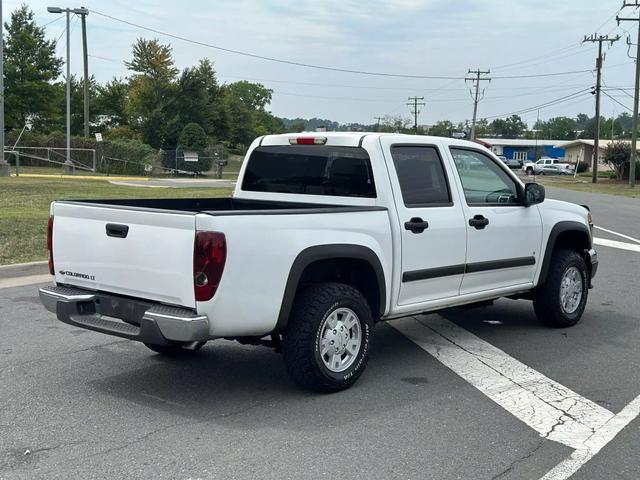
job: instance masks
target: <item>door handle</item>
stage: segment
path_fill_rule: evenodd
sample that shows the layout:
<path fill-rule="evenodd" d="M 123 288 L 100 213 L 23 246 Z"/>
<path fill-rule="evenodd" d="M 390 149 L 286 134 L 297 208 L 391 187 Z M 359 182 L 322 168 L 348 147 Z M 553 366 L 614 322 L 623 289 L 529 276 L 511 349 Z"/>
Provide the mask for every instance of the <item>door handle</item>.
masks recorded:
<path fill-rule="evenodd" d="M 429 227 L 428 222 L 419 217 L 412 218 L 404 224 L 405 229 L 417 234 L 422 232 Z"/>
<path fill-rule="evenodd" d="M 482 215 L 476 215 L 471 219 L 469 219 L 469 225 L 479 230 L 481 230 L 485 228 L 489 223 L 489 219 L 486 218 Z"/>
<path fill-rule="evenodd" d="M 129 227 L 128 225 L 114 224 L 106 224 L 106 232 L 107 236 L 119 238 L 126 238 L 128 233 Z"/>

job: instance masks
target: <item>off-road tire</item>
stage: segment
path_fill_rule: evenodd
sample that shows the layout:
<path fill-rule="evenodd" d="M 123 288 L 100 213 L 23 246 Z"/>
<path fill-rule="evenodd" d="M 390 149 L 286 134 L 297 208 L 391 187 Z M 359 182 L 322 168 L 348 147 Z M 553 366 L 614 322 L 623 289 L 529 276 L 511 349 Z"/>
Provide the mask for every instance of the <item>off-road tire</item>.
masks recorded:
<path fill-rule="evenodd" d="M 354 384 L 363 372 L 368 361 L 373 331 L 373 321 L 370 308 L 364 296 L 357 290 L 347 285 L 338 283 L 319 283 L 308 287 L 298 293 L 286 329 L 283 333 L 283 356 L 288 373 L 296 383 L 306 389 L 318 392 L 329 393 L 344 390 Z M 350 309 L 357 315 L 361 326 L 362 337 L 359 350 L 351 366 L 342 372 L 334 373 L 327 368 L 321 358 L 319 348 L 320 337 L 324 320 L 333 312 L 340 307 Z"/>
<path fill-rule="evenodd" d="M 573 326 L 579 322 L 585 309 L 588 295 L 589 275 L 584 258 L 578 253 L 571 250 L 559 249 L 553 253 L 548 274 L 544 283 L 537 288 L 533 303 L 535 313 L 539 321 L 548 326 L 556 328 L 565 328 Z M 561 281 L 566 271 L 572 267 L 577 267 L 582 279 L 582 295 L 577 309 L 569 314 L 563 310 L 560 299 Z"/>

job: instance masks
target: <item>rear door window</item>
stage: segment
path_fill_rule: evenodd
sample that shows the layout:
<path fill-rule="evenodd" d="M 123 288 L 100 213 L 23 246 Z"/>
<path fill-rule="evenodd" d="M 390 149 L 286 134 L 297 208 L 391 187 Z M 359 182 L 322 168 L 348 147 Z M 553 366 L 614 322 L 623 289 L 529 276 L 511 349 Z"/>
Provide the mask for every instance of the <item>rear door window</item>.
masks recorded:
<path fill-rule="evenodd" d="M 442 206 L 451 204 L 451 198 L 443 165 L 436 148 L 432 146 L 408 145 L 392 146 L 391 152 L 405 206 L 410 207 Z"/>
<path fill-rule="evenodd" d="M 246 191 L 335 196 L 376 198 L 376 192 L 370 159 L 366 151 L 359 147 L 349 147 L 308 145 L 293 145 L 289 146 L 270 146 L 258 147 L 252 152 L 248 161 L 242 184 L 242 190 Z"/>

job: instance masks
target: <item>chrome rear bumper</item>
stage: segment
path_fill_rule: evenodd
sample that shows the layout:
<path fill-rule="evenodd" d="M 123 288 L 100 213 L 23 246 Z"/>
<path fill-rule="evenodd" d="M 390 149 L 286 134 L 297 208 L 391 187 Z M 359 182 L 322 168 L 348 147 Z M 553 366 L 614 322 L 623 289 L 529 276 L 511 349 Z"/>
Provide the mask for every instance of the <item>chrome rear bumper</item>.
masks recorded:
<path fill-rule="evenodd" d="M 40 298 L 46 309 L 56 314 L 59 320 L 65 323 L 90 330 L 151 344 L 166 345 L 178 342 L 187 343 L 209 340 L 209 321 L 207 317 L 188 309 L 168 306 L 121 296 L 90 291 L 74 287 L 56 286 L 47 286 L 39 290 Z"/>

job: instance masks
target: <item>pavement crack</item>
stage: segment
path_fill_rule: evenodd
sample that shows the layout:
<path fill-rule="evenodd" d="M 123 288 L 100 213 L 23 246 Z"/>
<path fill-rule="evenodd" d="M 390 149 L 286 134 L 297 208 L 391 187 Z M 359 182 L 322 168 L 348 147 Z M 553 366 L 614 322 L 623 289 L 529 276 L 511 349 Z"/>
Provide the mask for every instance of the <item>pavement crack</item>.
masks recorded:
<path fill-rule="evenodd" d="M 540 448 L 544 445 L 545 441 L 546 440 L 542 439 L 538 443 L 530 452 L 523 456 L 513 461 L 506 469 L 492 477 L 491 480 L 497 480 L 504 477 L 512 472 L 516 467 L 518 465 L 526 461 L 535 455 Z"/>
<path fill-rule="evenodd" d="M 56 450 L 64 447 L 73 446 L 81 444 L 86 443 L 85 441 L 74 441 L 70 442 L 64 443 L 48 447 L 43 447 L 31 450 L 27 448 L 24 454 L 27 455 L 26 451 L 30 455 L 37 453 Z"/>
<path fill-rule="evenodd" d="M 514 379 L 506 375 L 484 360 L 483 356 L 466 348 L 429 325 L 421 321 L 414 316 L 413 319 L 439 336 L 470 355 L 500 376 L 521 388 L 529 392 L 539 400 L 549 406 L 561 413 L 559 420 L 546 435 L 550 435 L 557 427 L 566 423 L 568 421 L 562 417 L 567 417 L 574 422 L 587 428 L 595 432 L 594 427 L 584 423 L 579 419 L 567 411 L 572 409 L 578 403 L 578 399 L 573 397 L 574 403 L 568 410 L 556 405 L 554 401 L 550 401 L 540 396 L 537 391 L 537 385 L 529 385 L 525 386 Z M 548 385 L 556 391 L 561 400 L 572 398 L 565 396 L 565 392 L 559 389 L 557 385 L 550 383 Z"/>

